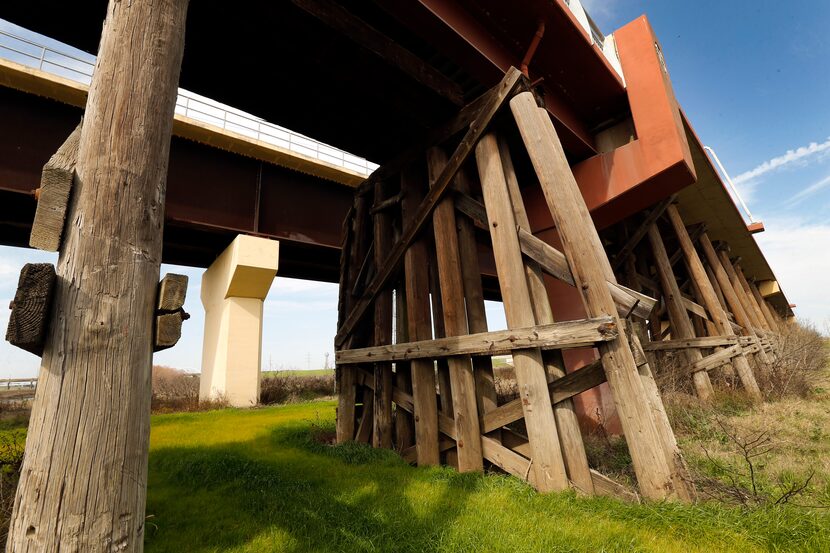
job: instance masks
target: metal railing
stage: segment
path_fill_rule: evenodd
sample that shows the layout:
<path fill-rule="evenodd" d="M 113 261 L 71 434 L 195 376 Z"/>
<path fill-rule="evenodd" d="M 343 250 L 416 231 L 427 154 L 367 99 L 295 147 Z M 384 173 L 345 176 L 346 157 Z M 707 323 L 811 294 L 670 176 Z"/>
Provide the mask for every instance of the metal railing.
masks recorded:
<path fill-rule="evenodd" d="M 179 88 L 175 110 L 177 114 L 287 150 L 368 176 L 376 169 L 378 165 L 303 135 L 183 89 Z M 91 82 L 96 57 L 90 55 L 86 59 L 0 29 L 0 57 L 87 85 Z"/>

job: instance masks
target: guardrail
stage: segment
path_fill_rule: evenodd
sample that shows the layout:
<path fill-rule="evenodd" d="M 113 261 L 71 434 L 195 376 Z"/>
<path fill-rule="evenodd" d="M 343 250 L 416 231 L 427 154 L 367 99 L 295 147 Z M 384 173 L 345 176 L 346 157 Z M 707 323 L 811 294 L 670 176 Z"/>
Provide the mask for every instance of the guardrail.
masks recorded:
<path fill-rule="evenodd" d="M 183 89 L 179 88 L 175 110 L 177 114 L 281 148 L 368 176 L 378 165 L 303 135 Z M 86 58 L 60 50 L 0 29 L 0 57 L 84 84 L 90 84 L 95 64 L 95 57 L 87 53 Z"/>
<path fill-rule="evenodd" d="M 22 378 L 18 379 L 0 379 L 0 390 L 5 390 L 29 388 L 35 388 L 37 383 L 38 378 Z"/>

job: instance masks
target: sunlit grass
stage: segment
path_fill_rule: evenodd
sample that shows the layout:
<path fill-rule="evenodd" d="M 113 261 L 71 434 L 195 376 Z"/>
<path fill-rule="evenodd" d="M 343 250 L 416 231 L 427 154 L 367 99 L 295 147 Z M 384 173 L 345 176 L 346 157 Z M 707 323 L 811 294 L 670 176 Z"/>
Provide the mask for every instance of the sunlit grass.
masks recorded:
<path fill-rule="evenodd" d="M 830 551 L 830 520 L 826 515 L 789 506 L 748 510 L 709 504 L 690 506 L 667 504 L 632 505 L 608 499 L 584 499 L 570 493 L 539 495 L 517 479 L 504 476 L 460 475 L 448 468 L 412 469 L 393 453 L 357 445 L 331 447 L 315 442 L 312 435 L 333 429 L 334 402 L 319 402 L 252 410 L 234 410 L 154 416 L 152 429 L 148 500 L 147 551 L 214 551 L 255 552 L 288 551 L 706 551 Z"/>

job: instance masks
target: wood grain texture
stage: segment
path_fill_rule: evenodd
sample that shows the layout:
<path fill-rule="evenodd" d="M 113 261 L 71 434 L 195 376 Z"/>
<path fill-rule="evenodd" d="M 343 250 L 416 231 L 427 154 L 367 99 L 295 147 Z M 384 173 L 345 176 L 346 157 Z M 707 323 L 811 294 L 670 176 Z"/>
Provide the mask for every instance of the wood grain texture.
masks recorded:
<path fill-rule="evenodd" d="M 479 355 L 502 355 L 515 350 L 540 348 L 545 349 L 558 349 L 594 346 L 598 343 L 615 339 L 619 335 L 614 320 L 608 316 L 600 318 L 568 321 L 517 329 L 496 331 L 421 341 L 337 351 L 335 355 L 338 364 L 360 364 L 376 362 L 422 359 L 434 359 L 458 356 Z"/>
<path fill-rule="evenodd" d="M 589 316 L 615 315 L 616 307 L 607 285 L 608 280 L 615 280 L 611 267 L 548 115 L 538 107 L 532 94 L 520 92 L 509 103 L 563 244 L 563 248 L 577 287 L 581 294 Z M 675 490 L 670 463 L 673 453 L 667 450 L 658 432 L 626 337 L 621 333 L 620 338 L 598 346 L 602 361 L 627 440 L 638 482 L 644 495 L 653 499 L 678 498 L 679 491 Z"/>
<path fill-rule="evenodd" d="M 476 146 L 476 158 L 484 199 L 506 319 L 508 328 L 532 327 L 536 322 L 516 230 L 517 226 L 495 135 L 487 133 Z M 542 492 L 568 489 L 568 479 L 547 385 L 546 374 L 541 349 L 516 350 L 513 355 L 513 362 L 534 462 L 532 466 L 534 485 Z"/>
<path fill-rule="evenodd" d="M 445 332 L 448 337 L 457 337 L 469 334 L 455 212 L 452 196 L 448 195 L 438 205 L 433 214 L 433 225 L 438 274 L 442 301 Z M 471 358 L 466 356 L 454 356 L 448 359 L 452 392 L 453 416 L 456 424 L 458 468 L 459 472 L 483 471 L 483 460 L 475 386 L 476 385 Z M 433 187 L 447 163 L 446 154 L 439 148 L 435 147 L 426 152 L 429 181 Z"/>
<path fill-rule="evenodd" d="M 29 240 L 29 246 L 46 251 L 55 252 L 59 250 L 63 234 L 68 206 L 74 178 L 82 123 L 80 123 L 56 152 L 43 167 L 37 205 Z"/>
<path fill-rule="evenodd" d="M 13 345 L 41 357 L 51 317 L 52 296 L 55 288 L 56 274 L 54 265 L 46 263 L 25 264 L 20 272 L 18 284 L 12 304 L 6 334 L 6 340 Z"/>
<path fill-rule="evenodd" d="M 374 365 L 374 390 L 373 447 L 392 448 L 392 364 L 388 362 L 380 362 Z M 373 345 L 387 345 L 393 342 L 393 289 L 389 287 L 377 293 L 374 305 Z M 392 247 L 393 239 L 393 226 L 391 214 L 386 210 L 379 210 L 372 215 L 373 221 L 374 247 L 373 251 L 375 265 L 382 264 Z M 375 186 L 374 195 L 374 205 L 380 204 L 388 197 L 385 181 L 378 181 Z"/>
<path fill-rule="evenodd" d="M 184 41 L 187 0 L 118 2 L 109 3 L 81 131 L 75 179 L 57 271 L 54 317 L 47 337 L 6 551 L 142 551 L 144 538 L 152 358 L 152 324 L 157 299 L 170 140 Z"/>

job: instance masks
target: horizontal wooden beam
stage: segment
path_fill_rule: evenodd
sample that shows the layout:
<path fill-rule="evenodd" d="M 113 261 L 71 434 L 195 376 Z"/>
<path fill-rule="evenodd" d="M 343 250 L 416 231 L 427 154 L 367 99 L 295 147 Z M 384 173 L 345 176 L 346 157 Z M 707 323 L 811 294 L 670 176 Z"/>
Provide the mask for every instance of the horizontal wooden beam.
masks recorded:
<path fill-rule="evenodd" d="M 690 372 L 696 372 L 702 370 L 711 370 L 729 362 L 734 357 L 741 354 L 743 349 L 738 343 L 730 347 L 725 348 L 710 355 L 694 363 L 690 367 Z"/>
<path fill-rule="evenodd" d="M 605 382 L 606 378 L 601 362 L 596 361 L 548 384 L 548 388 L 551 394 L 551 400 L 555 404 L 570 398 Z M 523 417 L 522 399 L 518 398 L 484 414 L 482 432 L 487 433 L 516 421 Z"/>
<path fill-rule="evenodd" d="M 496 331 L 413 342 L 337 351 L 334 355 L 337 365 L 413 360 L 411 359 L 434 359 L 465 355 L 499 355 L 520 349 L 538 348 L 547 349 L 559 349 L 592 346 L 597 343 L 615 339 L 619 333 L 612 317 L 603 317 L 590 319 L 560 322 L 521 329 Z"/>
<path fill-rule="evenodd" d="M 692 348 L 709 348 L 727 346 L 731 346 L 738 343 L 738 336 L 716 336 L 714 337 L 706 337 L 687 339 L 679 339 L 650 342 L 643 345 L 643 349 L 647 351 L 653 351 L 670 350 Z"/>

